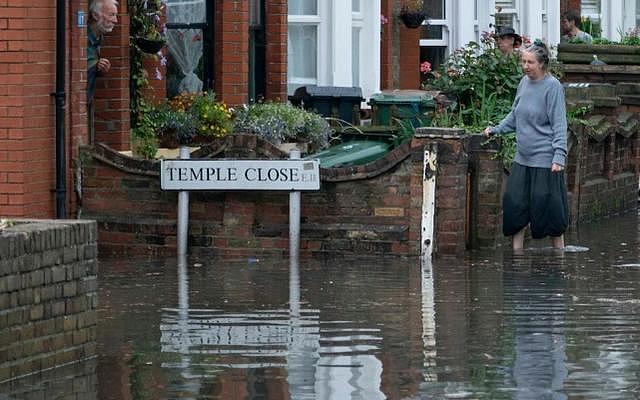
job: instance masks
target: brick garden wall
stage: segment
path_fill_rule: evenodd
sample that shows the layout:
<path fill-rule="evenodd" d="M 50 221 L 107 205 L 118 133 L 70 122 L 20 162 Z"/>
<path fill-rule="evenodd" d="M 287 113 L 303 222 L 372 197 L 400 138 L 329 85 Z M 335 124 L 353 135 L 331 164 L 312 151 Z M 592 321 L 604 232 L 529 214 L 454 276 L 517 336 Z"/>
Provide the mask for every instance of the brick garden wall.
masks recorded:
<path fill-rule="evenodd" d="M 301 248 L 303 253 L 340 252 L 380 254 L 415 255 L 420 253 L 423 147 L 434 138 L 417 138 L 389 153 L 385 158 L 363 166 L 322 170 L 322 191 L 302 194 L 302 227 Z M 98 220 L 100 249 L 103 254 L 115 253 L 122 254 L 175 253 L 177 193 L 161 191 L 159 187 L 159 163 L 125 157 L 103 146 L 82 148 L 82 217 Z M 262 250 L 282 255 L 288 251 L 288 192 L 192 192 L 190 198 L 190 251 L 228 255 L 253 253 Z M 467 137 L 441 139 L 439 151 L 442 155 L 438 197 L 436 252 L 447 254 L 462 252 L 465 247 L 465 214 L 456 210 L 464 201 L 467 188 Z M 229 136 L 220 147 L 202 150 L 192 157 L 215 155 L 233 158 L 286 158 L 284 153 L 251 135 Z"/>
<path fill-rule="evenodd" d="M 97 257 L 96 222 L 62 220 L 44 221 L 22 221 L 0 233 L 0 384 L 34 373 L 96 356 Z"/>

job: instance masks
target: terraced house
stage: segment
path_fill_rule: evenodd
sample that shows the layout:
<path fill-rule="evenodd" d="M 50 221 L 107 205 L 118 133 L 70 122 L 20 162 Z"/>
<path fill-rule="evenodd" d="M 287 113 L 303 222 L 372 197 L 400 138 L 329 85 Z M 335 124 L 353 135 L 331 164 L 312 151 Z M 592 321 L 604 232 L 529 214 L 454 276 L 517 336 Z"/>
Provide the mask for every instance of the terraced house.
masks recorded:
<path fill-rule="evenodd" d="M 420 84 L 419 62 L 439 63 L 455 49 L 479 38 L 483 31 L 490 31 L 497 25 L 507 25 L 530 37 L 544 37 L 553 44 L 560 41 L 560 14 L 567 9 L 578 9 L 603 36 L 615 40 L 623 32 L 638 25 L 640 18 L 640 0 L 423 0 L 189 0 L 163 0 L 161 20 L 166 26 L 167 44 L 159 53 L 139 58 L 148 75 L 150 84 L 143 94 L 150 99 L 168 97 L 190 88 L 214 91 L 220 99 L 231 105 L 240 105 L 260 98 L 284 101 L 297 87 L 307 85 L 361 87 L 365 99 L 382 89 L 418 89 Z M 98 79 L 95 97 L 95 136 L 89 133 L 86 101 L 88 0 L 13 0 L 0 2 L 0 215 L 16 217 L 75 217 L 78 204 L 76 193 L 78 146 L 93 141 L 106 144 L 118 150 L 130 149 L 130 118 L 132 83 L 139 72 L 131 47 L 136 40 L 134 28 L 139 15 L 129 13 L 141 5 L 139 1 L 119 1 L 117 27 L 103 39 L 102 55 L 111 60 L 111 71 Z M 400 18 L 404 6 L 425 12 L 427 18 L 416 28 L 408 28 Z M 194 86 L 180 85 L 188 76 Z"/>

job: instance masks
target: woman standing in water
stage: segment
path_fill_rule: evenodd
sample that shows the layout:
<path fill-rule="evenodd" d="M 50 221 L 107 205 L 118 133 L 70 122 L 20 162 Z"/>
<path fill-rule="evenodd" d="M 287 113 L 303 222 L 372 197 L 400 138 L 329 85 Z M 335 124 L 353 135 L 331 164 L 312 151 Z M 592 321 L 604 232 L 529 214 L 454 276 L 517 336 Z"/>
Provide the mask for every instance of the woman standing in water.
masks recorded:
<path fill-rule="evenodd" d="M 484 131 L 485 136 L 516 131 L 517 142 L 516 154 L 503 199 L 503 232 L 505 236 L 512 236 L 513 250 L 521 250 L 523 246 L 526 226 L 530 225 L 531 235 L 535 240 L 550 236 L 554 247 L 558 249 L 564 248 L 564 235 L 569 219 L 568 214 L 567 191 L 563 172 L 567 156 L 567 142 L 566 137 L 567 127 L 564 89 L 561 83 L 548 72 L 549 60 L 549 52 L 547 47 L 541 40 L 537 40 L 522 50 L 521 61 L 525 76 L 521 79 L 511 111 L 496 127 L 487 127 Z"/>

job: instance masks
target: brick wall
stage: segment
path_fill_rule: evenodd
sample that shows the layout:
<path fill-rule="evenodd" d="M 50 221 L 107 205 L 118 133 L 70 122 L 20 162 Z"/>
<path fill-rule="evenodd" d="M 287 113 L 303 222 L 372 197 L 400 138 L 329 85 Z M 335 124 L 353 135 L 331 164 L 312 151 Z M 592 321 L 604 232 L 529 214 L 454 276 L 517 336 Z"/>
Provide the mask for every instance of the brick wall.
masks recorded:
<path fill-rule="evenodd" d="M 248 102 L 248 79 L 249 73 L 248 69 L 249 61 L 249 23 L 248 19 L 249 9 L 249 2 L 240 0 L 229 0 L 216 3 L 215 28 L 215 47 L 216 51 L 214 76 L 215 82 L 214 89 L 220 99 L 229 104 L 243 104 Z"/>
<path fill-rule="evenodd" d="M 434 134 L 428 137 L 418 137 L 391 152 L 384 158 L 363 166 L 322 169 L 322 191 L 302 194 L 302 253 L 337 252 L 410 255 L 420 254 L 423 148 L 429 141 L 438 140 L 440 163 L 438 175 L 436 238 L 435 251 L 444 254 L 461 253 L 465 248 L 468 219 L 464 212 L 467 195 L 467 155 L 468 139 L 465 135 L 440 139 Z M 102 146 L 82 148 L 82 217 L 98 220 L 100 249 L 106 254 L 159 253 L 175 253 L 176 233 L 177 193 L 161 191 L 159 187 L 158 163 L 127 158 Z M 190 248 L 192 252 L 205 252 L 223 255 L 250 254 L 261 251 L 284 255 L 288 250 L 288 192 L 192 192 L 190 196 Z M 217 157 L 238 158 L 282 158 L 286 155 L 253 135 L 238 135 L 229 137 L 217 147 L 198 151 L 192 157 L 202 157 L 214 153 Z"/>
<path fill-rule="evenodd" d="M 117 150 L 126 150 L 130 148 L 130 130 L 129 81 L 130 70 L 129 55 L 129 17 L 127 13 L 127 1 L 119 1 L 119 8 L 118 23 L 113 31 L 105 36 L 101 48 L 101 56 L 110 60 L 111 68 L 109 72 L 98 77 L 96 82 L 95 103 L 95 141 L 107 144 Z"/>
<path fill-rule="evenodd" d="M 404 0 L 381 0 L 381 12 L 388 20 L 387 24 L 382 25 L 381 44 L 381 89 L 418 89 L 420 85 L 420 73 L 419 69 L 420 59 L 420 50 L 419 41 L 422 28 L 414 29 L 406 28 L 398 17 Z"/>
<path fill-rule="evenodd" d="M 0 383 L 34 373 L 95 356 L 97 289 L 97 266 L 96 223 L 91 221 L 22 221 L 0 233 L 0 311 Z"/>
<path fill-rule="evenodd" d="M 265 5 L 266 31 L 266 98 L 272 100 L 278 100 L 283 101 L 287 99 L 287 25 L 288 12 L 287 0 L 266 0 Z"/>

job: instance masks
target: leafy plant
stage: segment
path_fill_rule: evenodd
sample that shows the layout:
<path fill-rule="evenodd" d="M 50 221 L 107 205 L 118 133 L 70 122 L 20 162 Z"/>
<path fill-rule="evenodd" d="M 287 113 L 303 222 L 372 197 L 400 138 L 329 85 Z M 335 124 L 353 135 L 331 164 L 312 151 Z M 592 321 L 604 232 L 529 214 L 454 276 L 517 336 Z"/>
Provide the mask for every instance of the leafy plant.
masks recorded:
<path fill-rule="evenodd" d="M 621 45 L 634 46 L 640 46 L 640 27 L 635 27 L 622 34 L 620 43 Z"/>
<path fill-rule="evenodd" d="M 313 153 L 326 147 L 331 133 L 331 129 L 328 123 L 318 114 L 299 108 L 287 103 L 267 102 L 260 102 L 245 106 L 236 112 L 234 131 L 238 133 L 253 133 L 261 136 L 276 145 L 286 142 L 304 142 L 308 144 L 308 152 Z"/>
<path fill-rule="evenodd" d="M 517 55 L 505 55 L 497 48 L 494 36 L 485 32 L 482 37 L 482 46 L 475 42 L 470 42 L 466 47 L 458 49 L 436 70 L 428 74 L 428 80 L 423 83 L 424 89 L 437 89 L 455 98 L 455 105 L 447 110 L 447 114 L 443 116 L 438 112 L 434 113 L 433 118 L 438 123 L 443 123 L 443 119 L 450 121 L 461 127 L 476 129 L 491 124 L 495 124 L 509 112 L 512 103 L 520 80 L 522 76 L 522 70 Z M 457 112 L 457 116 L 450 115 Z"/>
<path fill-rule="evenodd" d="M 226 136 L 232 129 L 231 113 L 226 104 L 216 101 L 214 92 L 208 92 L 195 97 L 190 107 L 190 112 L 197 118 L 198 124 L 198 132 L 200 135 L 220 138 Z"/>
<path fill-rule="evenodd" d="M 157 136 L 158 133 L 168 117 L 168 107 L 157 107 L 140 99 L 138 105 L 138 116 L 136 124 L 132 130 L 132 145 L 134 153 L 139 155 L 146 159 L 153 159 L 158 149 Z"/>

